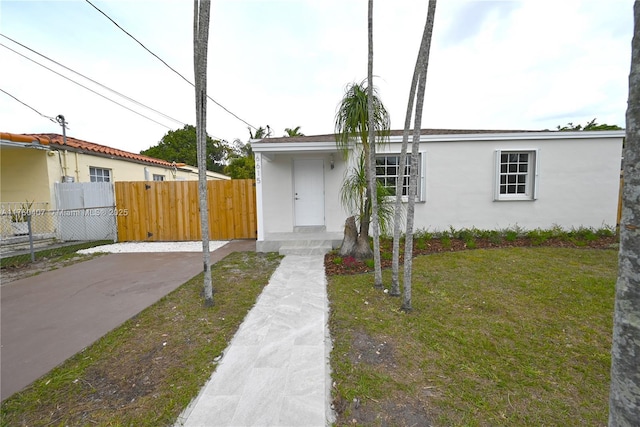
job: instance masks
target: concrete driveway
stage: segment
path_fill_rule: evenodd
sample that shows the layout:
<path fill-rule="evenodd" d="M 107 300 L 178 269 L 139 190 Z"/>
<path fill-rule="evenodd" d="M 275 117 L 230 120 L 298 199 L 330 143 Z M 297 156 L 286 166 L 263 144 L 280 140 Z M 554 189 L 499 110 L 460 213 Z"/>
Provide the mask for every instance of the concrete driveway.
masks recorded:
<path fill-rule="evenodd" d="M 0 401 L 21 390 L 61 363 L 178 287 L 197 274 L 202 271 L 202 254 L 194 252 L 176 253 L 120 253 L 107 255 L 35 276 L 15 281 L 2 286 L 0 293 L 0 363 L 1 367 L 0 386 Z M 215 263 L 233 251 L 255 251 L 255 240 L 240 240 L 230 242 L 210 254 Z"/>

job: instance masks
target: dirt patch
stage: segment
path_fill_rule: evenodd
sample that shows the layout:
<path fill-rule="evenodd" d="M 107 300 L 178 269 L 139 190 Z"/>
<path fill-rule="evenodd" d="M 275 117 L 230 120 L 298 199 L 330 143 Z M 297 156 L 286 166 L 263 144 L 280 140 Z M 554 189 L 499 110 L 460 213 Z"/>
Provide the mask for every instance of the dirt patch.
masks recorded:
<path fill-rule="evenodd" d="M 382 401 L 366 398 L 362 401 L 359 397 L 350 402 L 344 400 L 334 401 L 334 409 L 340 414 L 348 414 L 347 418 L 342 416 L 337 425 L 371 425 L 385 427 L 428 427 L 434 425 L 432 419 L 429 414 L 429 410 L 423 403 L 416 399 L 405 397 L 399 402 L 391 398 Z"/>
<path fill-rule="evenodd" d="M 355 397 L 351 402 L 340 397 L 336 398 L 333 403 L 335 411 L 341 416 L 337 425 L 359 425 L 392 426 L 430 426 L 432 423 L 426 403 L 428 395 L 424 394 L 425 401 L 407 395 L 389 396 L 382 399 L 376 399 L 366 396 Z M 395 355 L 394 342 L 388 337 L 373 337 L 363 330 L 357 330 L 352 332 L 351 346 L 349 352 L 349 358 L 354 365 L 367 364 L 375 366 L 386 372 L 391 372 L 398 368 Z"/>
<path fill-rule="evenodd" d="M 393 345 L 390 339 L 375 339 L 363 331 L 355 331 L 353 334 L 352 345 L 349 356 L 353 364 L 362 363 L 366 363 L 376 365 L 383 365 L 391 367 L 395 367 L 396 365 L 394 356 Z"/>

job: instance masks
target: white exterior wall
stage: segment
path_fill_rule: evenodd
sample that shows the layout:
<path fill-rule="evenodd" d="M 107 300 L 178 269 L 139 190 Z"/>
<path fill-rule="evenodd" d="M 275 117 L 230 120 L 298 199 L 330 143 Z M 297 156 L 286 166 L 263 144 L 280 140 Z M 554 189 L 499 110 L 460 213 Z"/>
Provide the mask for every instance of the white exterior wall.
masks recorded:
<path fill-rule="evenodd" d="M 326 232 L 342 232 L 346 215 L 341 206 L 339 198 L 339 191 L 344 174 L 344 163 L 339 155 L 334 155 L 334 169 L 331 169 L 331 155 L 327 153 L 301 153 L 299 154 L 276 154 L 270 161 L 264 156 L 256 155 L 256 162 L 261 161 L 261 178 L 258 184 L 258 192 L 262 191 L 262 216 L 263 222 L 260 235 L 264 234 L 286 232 L 292 232 L 294 225 L 294 203 L 293 163 L 295 159 L 324 159 L 324 182 L 325 196 L 324 213 Z"/>
<path fill-rule="evenodd" d="M 455 141 L 423 142 L 420 149 L 426 157 L 426 168 L 424 172 L 426 184 L 426 200 L 415 205 L 415 229 L 440 231 L 452 228 L 473 228 L 493 230 L 517 226 L 526 229 L 561 227 L 567 229 L 581 226 L 597 228 L 616 225 L 619 188 L 619 177 L 621 158 L 621 140 L 617 138 L 603 139 L 564 139 L 477 141 Z M 537 196 L 536 200 L 494 201 L 497 168 L 495 156 L 496 150 L 537 150 Z M 390 144 L 379 152 L 400 152 L 400 144 Z"/>
<path fill-rule="evenodd" d="M 623 132 L 603 134 L 596 136 L 596 132 L 542 132 L 511 134 L 444 135 L 424 136 L 420 148 L 424 156 L 425 201 L 416 203 L 415 228 L 436 231 L 476 227 L 485 230 L 498 230 L 517 226 L 527 230 L 539 228 L 548 229 L 557 226 L 567 229 L 582 226 L 596 228 L 616 225 L 619 193 L 622 140 Z M 324 152 L 305 151 L 305 142 L 280 148 L 280 143 L 264 147 L 254 146 L 254 152 L 268 152 L 269 162 L 262 153 L 261 189 L 262 193 L 261 208 L 259 199 L 258 214 L 263 219 L 259 239 L 268 239 L 268 233 L 291 232 L 294 226 L 293 197 L 293 159 L 298 158 L 324 158 L 325 222 L 327 232 L 342 232 L 347 214 L 341 206 L 339 194 L 346 166 L 340 153 L 329 154 L 320 142 L 313 147 Z M 496 150 L 537 150 L 537 188 L 535 200 L 495 201 L 494 197 L 497 173 Z M 378 153 L 400 153 L 400 144 L 397 139 L 380 149 Z M 330 159 L 333 154 L 335 169 L 330 169 Z"/>

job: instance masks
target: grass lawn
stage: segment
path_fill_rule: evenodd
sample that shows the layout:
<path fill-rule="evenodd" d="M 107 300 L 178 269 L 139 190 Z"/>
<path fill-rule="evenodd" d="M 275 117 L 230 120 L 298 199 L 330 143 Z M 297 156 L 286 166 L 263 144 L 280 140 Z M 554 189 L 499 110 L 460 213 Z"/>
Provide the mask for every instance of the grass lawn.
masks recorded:
<path fill-rule="evenodd" d="M 232 254 L 212 266 L 215 307 L 204 308 L 202 296 L 203 278 L 200 274 L 92 345 L 68 360 L 21 392 L 14 395 L 1 404 L 1 426 L 84 426 L 88 425 L 117 426 L 171 426 L 182 411 L 196 395 L 215 369 L 215 359 L 226 347 L 282 258 L 276 254 L 264 254 L 249 252 Z"/>
<path fill-rule="evenodd" d="M 337 275 L 328 277 L 328 289 L 331 307 L 330 327 L 334 345 L 331 360 L 334 384 L 334 403 L 339 414 L 337 425 L 448 426 L 543 426 L 602 426 L 607 424 L 612 319 L 618 250 L 612 249 L 560 248 L 556 247 L 517 247 L 505 249 L 483 249 L 418 256 L 413 261 L 413 311 L 408 314 L 399 311 L 401 301 L 373 289 L 373 274 Z M 385 284 L 390 284 L 390 270 L 383 271 Z"/>

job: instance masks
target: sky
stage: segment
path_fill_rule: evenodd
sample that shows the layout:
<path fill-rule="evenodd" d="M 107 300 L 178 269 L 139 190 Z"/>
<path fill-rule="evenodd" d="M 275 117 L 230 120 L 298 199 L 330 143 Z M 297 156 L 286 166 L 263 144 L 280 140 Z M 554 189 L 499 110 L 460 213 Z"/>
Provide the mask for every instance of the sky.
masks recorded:
<path fill-rule="evenodd" d="M 85 0 L 54 1 L 0 0 L 0 132 L 62 134 L 61 126 L 50 118 L 63 115 L 68 123 L 67 136 L 137 153 L 157 144 L 167 132 L 195 122 L 194 89 L 183 77 L 193 83 L 193 0 L 90 0 L 104 13 L 184 77 L 177 75 Z M 570 122 L 583 125 L 592 120 L 624 127 L 633 24 L 633 0 L 522 0 L 518 1 L 440 0 L 437 6 L 422 120 L 422 128 L 489 129 L 552 129 Z M 208 135 L 228 142 L 249 140 L 248 126 L 270 128 L 274 137 L 284 136 L 286 128 L 297 127 L 306 135 L 333 133 L 337 106 L 349 83 L 363 81 L 367 74 L 367 0 L 212 0 L 208 60 L 208 95 L 232 113 L 209 101 L 207 119 Z M 403 128 L 410 85 L 427 11 L 427 0 L 374 0 L 374 83 L 391 117 L 392 129 Z M 83 78 L 69 69 L 92 79 L 100 85 Z"/>

